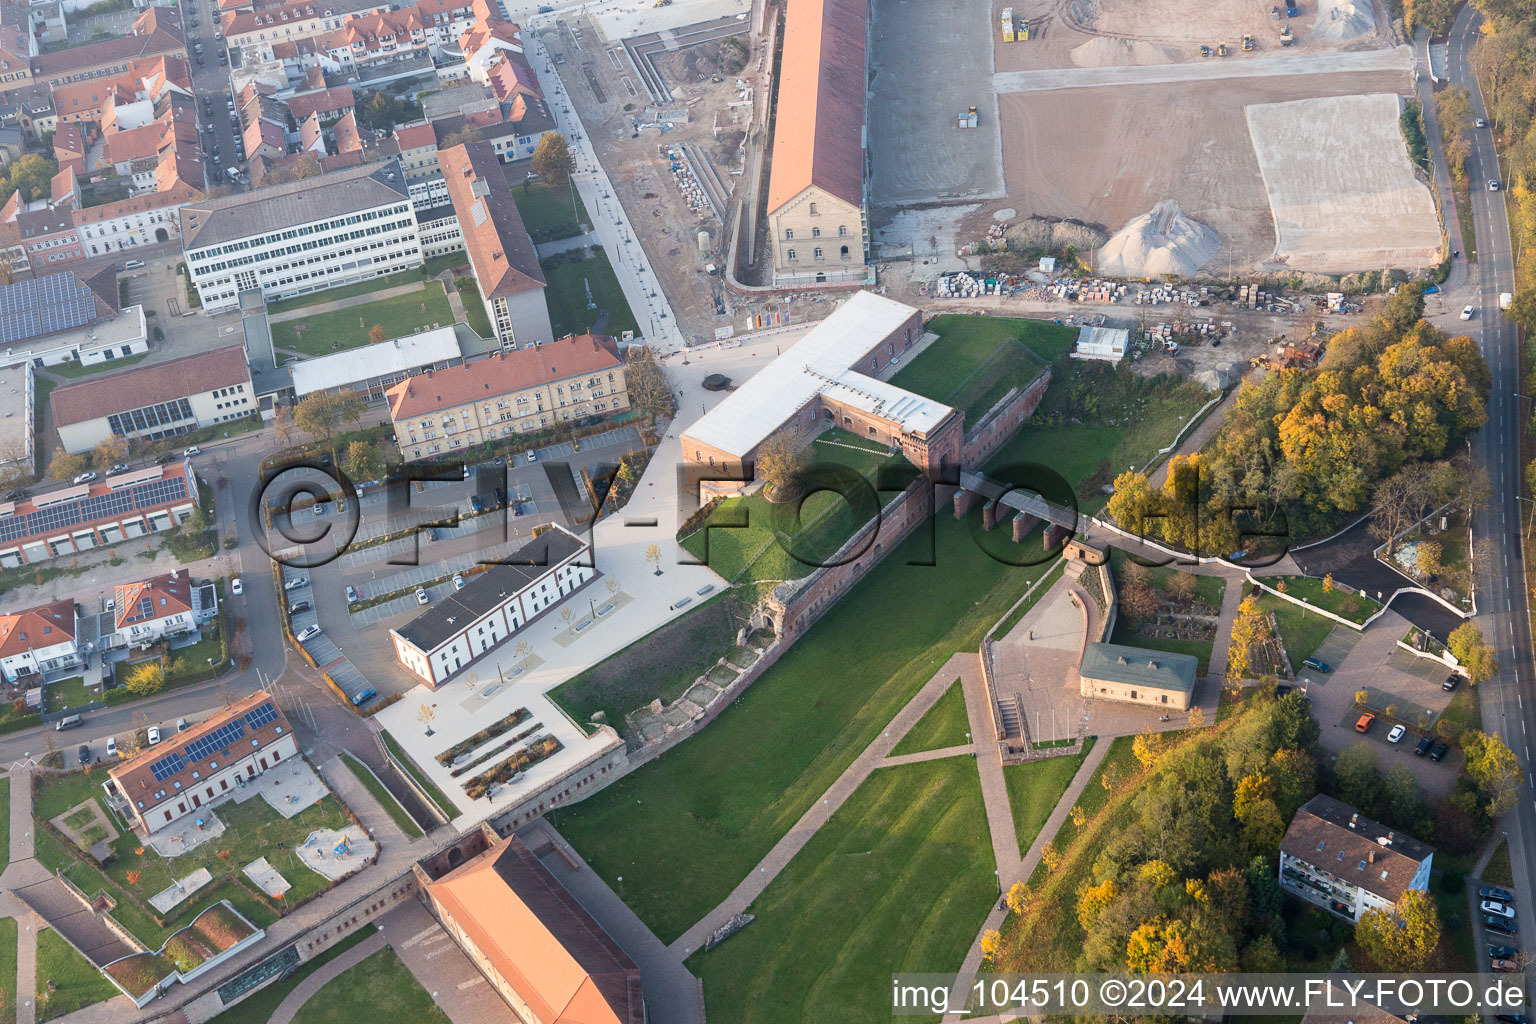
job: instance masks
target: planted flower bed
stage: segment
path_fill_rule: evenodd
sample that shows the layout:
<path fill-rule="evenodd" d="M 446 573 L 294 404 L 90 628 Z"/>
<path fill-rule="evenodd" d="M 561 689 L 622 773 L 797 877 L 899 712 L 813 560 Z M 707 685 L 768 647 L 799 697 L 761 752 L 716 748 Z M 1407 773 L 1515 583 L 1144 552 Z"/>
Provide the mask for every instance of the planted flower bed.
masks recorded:
<path fill-rule="evenodd" d="M 106 965 L 103 969 L 123 990 L 136 1000 L 143 996 L 160 983 L 176 973 L 178 967 L 167 958 L 155 953 L 139 953 L 122 958 Z"/>
<path fill-rule="evenodd" d="M 189 928 L 178 932 L 168 939 L 164 947 L 164 954 L 171 959 L 180 972 L 189 973 L 215 955 L 216 951 L 196 933 L 196 928 Z"/>
<path fill-rule="evenodd" d="M 449 766 L 459 757 L 472 751 L 482 744 L 502 734 L 531 716 L 527 708 L 520 708 L 489 727 L 478 732 L 437 755 L 437 759 L 442 766 Z"/>
<path fill-rule="evenodd" d="M 464 789 L 471 800 L 481 797 L 494 785 L 507 781 L 518 772 L 552 756 L 562 748 L 562 744 L 552 736 L 535 741 L 527 748 L 470 781 Z"/>
<path fill-rule="evenodd" d="M 487 751 L 486 753 L 463 765 L 453 769 L 450 774 L 455 778 L 492 759 L 499 756 L 538 731 L 541 727 L 541 723 L 536 723 L 504 742 Z"/>

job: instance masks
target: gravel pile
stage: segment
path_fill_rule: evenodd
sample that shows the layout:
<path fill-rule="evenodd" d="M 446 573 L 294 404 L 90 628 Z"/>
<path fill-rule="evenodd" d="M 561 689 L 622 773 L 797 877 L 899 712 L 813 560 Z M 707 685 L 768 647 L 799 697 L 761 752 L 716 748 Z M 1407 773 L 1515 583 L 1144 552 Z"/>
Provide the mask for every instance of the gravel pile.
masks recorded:
<path fill-rule="evenodd" d="M 1099 252 L 1096 271 L 1104 276 L 1127 278 L 1170 276 L 1189 277 L 1215 256 L 1220 244 L 1218 237 L 1212 229 L 1185 216 L 1176 200 L 1162 200 L 1148 213 L 1133 219 L 1106 242 Z"/>

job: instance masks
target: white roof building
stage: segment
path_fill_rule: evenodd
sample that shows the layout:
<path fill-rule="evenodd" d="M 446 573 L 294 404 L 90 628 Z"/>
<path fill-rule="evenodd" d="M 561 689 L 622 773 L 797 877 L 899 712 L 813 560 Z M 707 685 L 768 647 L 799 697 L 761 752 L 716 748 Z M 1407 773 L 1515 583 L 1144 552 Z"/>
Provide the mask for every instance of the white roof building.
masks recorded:
<path fill-rule="evenodd" d="M 1124 329 L 1084 326 L 1080 328 L 1075 350 L 1070 354 L 1075 358 L 1117 362 L 1124 358 L 1128 345 L 1129 331 Z"/>
<path fill-rule="evenodd" d="M 867 291 L 860 291 L 686 430 L 689 438 L 740 459 L 746 457 L 787 420 L 821 394 L 899 423 L 906 430 L 920 433 L 938 424 L 953 411 L 949 406 L 914 394 L 861 372 L 874 367 L 864 362 L 876 346 L 902 328 L 918 311 L 914 308 Z M 876 357 L 882 366 L 891 360 Z"/>
<path fill-rule="evenodd" d="M 454 327 L 449 325 L 370 345 L 354 348 L 293 364 L 291 370 L 294 394 L 300 399 L 312 393 L 343 388 L 365 391 L 382 391 L 408 377 L 461 361 L 462 353 Z M 377 381 L 378 387 L 364 387 Z"/>

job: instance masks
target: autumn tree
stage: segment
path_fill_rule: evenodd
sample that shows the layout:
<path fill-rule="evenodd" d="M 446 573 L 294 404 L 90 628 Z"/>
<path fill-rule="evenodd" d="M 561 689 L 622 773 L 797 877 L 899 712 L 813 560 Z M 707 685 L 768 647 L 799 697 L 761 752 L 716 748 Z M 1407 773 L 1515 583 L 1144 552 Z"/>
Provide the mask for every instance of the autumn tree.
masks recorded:
<path fill-rule="evenodd" d="M 56 447 L 51 455 L 47 471 L 48 478 L 58 481 L 69 481 L 89 469 L 89 459 L 87 455 L 67 452 L 61 447 Z"/>
<path fill-rule="evenodd" d="M 1121 590 L 1118 599 L 1121 610 L 1132 619 L 1144 620 L 1152 618 L 1157 612 L 1157 596 L 1150 586 L 1143 584 L 1129 584 Z"/>
<path fill-rule="evenodd" d="M 348 444 L 342 460 L 343 468 L 353 481 L 374 481 L 383 477 L 385 470 L 385 461 L 376 446 L 364 440 L 354 440 Z"/>
<path fill-rule="evenodd" d="M 797 438 L 787 430 L 781 430 L 772 435 L 758 447 L 755 464 L 756 478 L 764 481 L 766 496 L 775 502 L 792 501 L 801 493 L 802 485 L 800 477 L 805 465 L 804 451 L 797 442 Z"/>
<path fill-rule="evenodd" d="M 385 330 L 381 324 L 375 324 L 370 329 L 368 335 L 369 343 L 374 345 L 381 344 L 386 338 Z"/>
<path fill-rule="evenodd" d="M 1443 550 L 1442 545 L 1437 542 L 1425 540 L 1418 542 L 1415 552 L 1414 567 L 1417 573 L 1424 577 L 1436 576 L 1445 570 L 1442 561 Z"/>
<path fill-rule="evenodd" d="M 1144 770 L 1152 767 L 1156 762 L 1162 751 L 1163 745 L 1163 738 L 1148 728 L 1137 734 L 1133 742 L 1133 754 Z"/>
<path fill-rule="evenodd" d="M 128 445 L 124 439 L 116 436 L 112 436 L 102 440 L 93 447 L 91 457 L 94 466 L 100 470 L 105 471 L 109 470 L 112 466 L 124 463 L 128 455 Z"/>
<path fill-rule="evenodd" d="M 625 381 L 632 406 L 643 411 L 651 421 L 675 415 L 676 407 L 670 385 L 663 370 L 648 346 L 638 345 L 630 348 L 625 355 Z"/>
<path fill-rule="evenodd" d="M 1423 514 L 1431 498 L 1427 476 L 1416 466 L 1401 470 L 1378 485 L 1373 496 L 1374 508 L 1369 529 L 1372 535 L 1386 544 L 1385 554 L 1390 557 L 1396 549 L 1398 537 L 1416 523 Z"/>
<path fill-rule="evenodd" d="M 145 697 L 158 692 L 163 688 L 165 681 L 164 673 L 158 660 L 152 660 L 140 664 L 129 670 L 124 680 L 124 686 L 131 693 L 139 697 Z"/>
<path fill-rule="evenodd" d="M 460 145 L 465 145 L 483 141 L 484 135 L 478 124 L 468 123 L 464 127 L 449 134 L 443 141 L 439 149 L 444 150 Z"/>
<path fill-rule="evenodd" d="M 1251 663 L 1251 650 L 1253 645 L 1267 638 L 1269 634 L 1269 626 L 1267 618 L 1259 608 L 1256 600 L 1251 595 L 1244 598 L 1239 605 L 1238 613 L 1233 623 L 1228 651 L 1226 675 L 1231 679 L 1242 679 L 1250 673 Z"/>
<path fill-rule="evenodd" d="M 1196 576 L 1187 572 L 1174 570 L 1169 575 L 1165 585 L 1165 590 L 1170 597 L 1180 601 L 1189 601 L 1196 595 L 1198 582 Z"/>
<path fill-rule="evenodd" d="M 281 446 L 285 447 L 291 444 L 295 427 L 292 405 L 285 403 L 277 403 L 274 408 L 273 426 L 276 438 Z"/>
<path fill-rule="evenodd" d="M 1524 776 L 1518 759 L 1500 737 L 1472 729 L 1462 736 L 1461 745 L 1466 757 L 1466 770 L 1473 780 L 1488 798 L 1487 812 L 1490 818 L 1497 818 L 1514 806 Z"/>
<path fill-rule="evenodd" d="M 1395 907 L 1369 910 L 1362 914 L 1355 928 L 1355 938 L 1362 951 L 1384 972 L 1414 973 L 1422 971 L 1439 942 L 1441 926 L 1433 899 L 1422 890 L 1410 889 L 1399 898 Z"/>
<path fill-rule="evenodd" d="M 314 392 L 297 404 L 294 414 L 294 422 L 297 427 L 312 436 L 322 437 L 328 442 L 332 441 L 343 424 L 356 423 L 363 415 L 366 407 L 362 399 L 351 391 L 343 393 L 333 392 Z"/>
<path fill-rule="evenodd" d="M 1452 631 L 1448 638 L 1447 646 L 1471 684 L 1476 685 L 1491 679 L 1500 668 L 1493 647 L 1485 643 L 1482 631 L 1472 623 L 1466 622 Z"/>
<path fill-rule="evenodd" d="M 12 193 L 19 192 L 23 201 L 29 203 L 46 197 L 50 194 L 52 178 L 59 172 L 58 164 L 53 160 L 36 153 L 21 156 L 11 164 L 9 174 L 0 180 L 0 201 L 8 199 Z"/>
<path fill-rule="evenodd" d="M 554 131 L 548 131 L 542 135 L 532 158 L 532 169 L 544 181 L 556 184 L 564 184 L 575 170 L 575 163 L 564 136 Z"/>
<path fill-rule="evenodd" d="M 1149 538 L 1157 536 L 1155 516 L 1158 510 L 1158 501 L 1146 476 L 1138 472 L 1128 470 L 1122 473 L 1115 479 L 1113 489 L 1106 506 L 1106 513 L 1119 527 L 1140 537 Z"/>

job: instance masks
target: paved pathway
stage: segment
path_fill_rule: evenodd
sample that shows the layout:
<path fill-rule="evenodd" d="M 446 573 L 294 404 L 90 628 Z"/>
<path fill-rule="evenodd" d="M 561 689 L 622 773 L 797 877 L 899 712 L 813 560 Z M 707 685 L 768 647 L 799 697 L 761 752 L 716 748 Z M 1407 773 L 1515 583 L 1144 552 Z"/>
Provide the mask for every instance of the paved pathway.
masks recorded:
<path fill-rule="evenodd" d="M 10 786 L 10 807 L 9 864 L 0 877 L 0 917 L 15 918 L 18 928 L 16 993 L 16 1024 L 35 1024 L 35 1008 L 33 1001 L 36 973 L 36 933 L 47 923 L 14 894 L 18 888 L 48 878 L 48 873 L 34 860 L 34 840 L 32 832 L 32 799 L 30 766 L 15 768 L 0 784 Z"/>
<path fill-rule="evenodd" d="M 1293 80 L 1296 76 L 1356 72 L 1401 72 L 1405 76 L 1413 69 L 1414 57 L 1410 46 L 1349 52 L 1282 53 L 1237 61 L 1216 60 L 1157 65 L 1119 66 L 1043 69 L 999 72 L 993 75 L 993 85 L 998 94 L 1114 86 L 1138 86 L 1194 81 L 1213 81 L 1241 78 L 1283 77 Z"/>
<path fill-rule="evenodd" d="M 1005 892 L 1016 881 L 1021 880 L 1021 861 L 1015 820 L 1012 812 L 1002 768 L 1001 750 L 997 742 L 984 745 L 978 744 L 977 764 L 986 814 L 1001 891 Z M 960 676 L 971 735 L 978 738 L 994 736 L 991 710 L 992 702 L 981 673 L 979 655 L 970 655 L 961 666 Z M 949 670 L 961 656 L 956 655 L 944 668 Z"/>
<path fill-rule="evenodd" d="M 429 837 L 409 838 L 400 828 L 369 790 L 359 781 L 350 768 L 342 763 L 339 757 L 334 756 L 316 765 L 326 784 L 353 812 L 381 847 L 404 848 L 413 843 L 421 843 L 423 851 L 433 845 Z"/>
<path fill-rule="evenodd" d="M 669 946 L 669 951 L 679 959 L 686 957 L 735 914 L 746 910 L 818 830 L 841 806 L 876 768 L 881 767 L 890 752 L 910 729 L 937 701 L 969 664 L 974 673 L 977 656 L 973 651 L 954 654 L 902 709 L 891 722 L 802 816 L 726 899 Z"/>
<path fill-rule="evenodd" d="M 535 247 L 539 258 L 544 259 L 551 255 L 589 246 L 600 246 L 602 242 L 593 231 L 589 231 L 579 235 L 540 244 Z"/>
<path fill-rule="evenodd" d="M 413 899 L 400 903 L 380 920 L 380 925 L 390 944 L 407 968 L 451 1021 L 479 1024 L 516 1024 L 517 1018 L 480 971 L 421 902 Z"/>
<path fill-rule="evenodd" d="M 960 756 L 975 756 L 982 747 L 978 744 L 969 744 L 889 756 L 881 763 L 881 767 L 887 767 L 918 763 L 939 759 Z"/>
<path fill-rule="evenodd" d="M 323 965 L 306 978 L 283 999 L 269 1020 L 267 1024 L 289 1024 L 300 1008 L 326 984 L 342 973 L 386 946 L 389 942 L 384 932 L 377 932 Z"/>
<path fill-rule="evenodd" d="M 353 307 L 364 306 L 393 297 L 414 294 L 422 289 L 422 284 L 412 284 L 386 288 L 360 295 L 335 299 L 269 315 L 269 322 L 274 323 L 289 321 Z"/>

